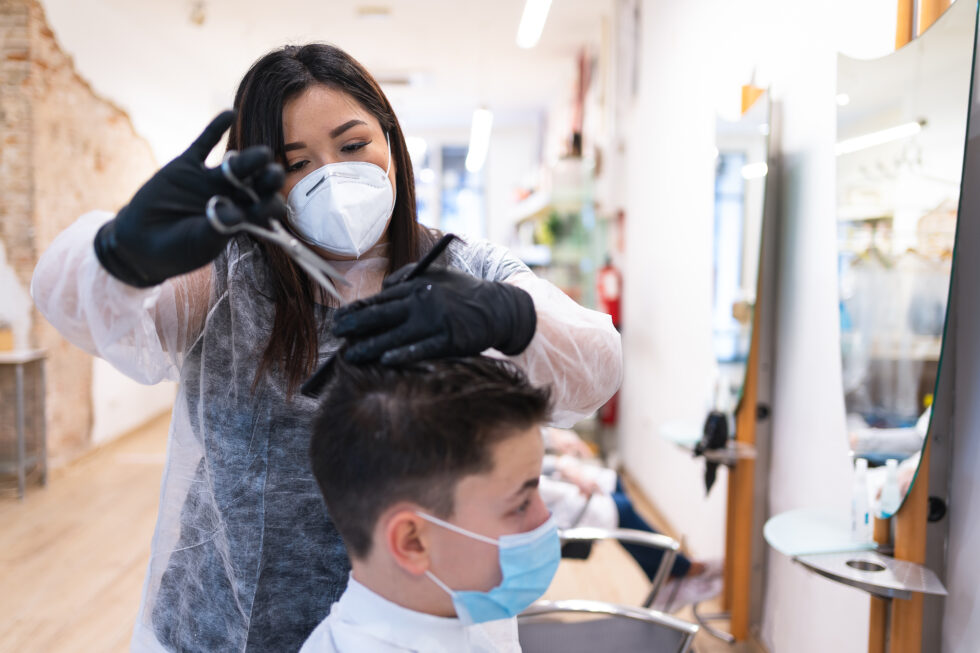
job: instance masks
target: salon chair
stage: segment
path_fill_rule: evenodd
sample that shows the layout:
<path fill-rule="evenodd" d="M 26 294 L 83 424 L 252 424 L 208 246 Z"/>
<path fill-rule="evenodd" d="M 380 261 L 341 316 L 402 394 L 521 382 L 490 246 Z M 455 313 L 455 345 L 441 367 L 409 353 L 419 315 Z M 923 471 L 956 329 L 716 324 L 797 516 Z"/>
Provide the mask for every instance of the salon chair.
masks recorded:
<path fill-rule="evenodd" d="M 623 606 L 605 602 L 581 600 L 539 601 L 533 604 L 518 617 L 518 632 L 523 653 L 594 653 L 598 651 L 605 653 L 687 653 L 691 648 L 698 626 L 651 609 Z"/>
<path fill-rule="evenodd" d="M 608 529 L 589 527 L 575 527 L 559 531 L 562 544 L 562 558 L 587 559 L 595 542 L 603 540 L 615 540 L 624 544 L 632 544 L 659 549 L 664 552 L 658 569 L 651 584 L 650 590 L 643 604 L 644 609 L 652 605 L 657 595 L 667 581 L 680 547 L 677 541 L 665 535 L 630 529 Z"/>

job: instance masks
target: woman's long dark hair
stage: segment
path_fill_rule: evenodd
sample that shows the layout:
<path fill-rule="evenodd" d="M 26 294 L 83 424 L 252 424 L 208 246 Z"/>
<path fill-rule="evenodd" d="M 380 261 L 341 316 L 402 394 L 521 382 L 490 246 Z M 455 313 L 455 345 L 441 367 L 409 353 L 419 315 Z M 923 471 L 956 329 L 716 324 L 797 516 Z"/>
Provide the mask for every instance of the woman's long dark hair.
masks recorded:
<path fill-rule="evenodd" d="M 390 138 L 391 154 L 396 170 L 395 206 L 387 231 L 389 243 L 389 273 L 410 262 L 417 261 L 433 242 L 432 236 L 417 222 L 413 171 L 401 127 L 388 100 L 372 75 L 346 52 L 329 44 L 315 43 L 299 46 L 287 46 L 266 54 L 253 65 L 241 81 L 234 102 L 237 115 L 228 137 L 228 150 L 237 150 L 261 144 L 271 147 L 279 161 L 285 163 L 282 118 L 284 104 L 314 85 L 321 84 L 349 94 L 375 117 Z M 279 248 L 260 242 L 269 269 L 275 307 L 275 316 L 271 334 L 256 373 L 255 385 L 265 373 L 279 368 L 284 372 L 289 397 L 313 370 L 317 362 L 318 340 L 315 316 L 316 283 Z"/>

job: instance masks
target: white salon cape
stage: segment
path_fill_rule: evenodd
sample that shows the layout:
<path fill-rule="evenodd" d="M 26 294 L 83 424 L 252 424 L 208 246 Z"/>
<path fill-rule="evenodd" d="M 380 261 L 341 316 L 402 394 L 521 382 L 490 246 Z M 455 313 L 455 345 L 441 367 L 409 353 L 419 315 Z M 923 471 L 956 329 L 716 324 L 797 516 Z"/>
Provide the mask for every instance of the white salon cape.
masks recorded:
<path fill-rule="evenodd" d="M 385 599 L 351 577 L 346 590 L 324 621 L 320 623 L 301 648 L 301 653 L 520 653 L 516 619 L 509 619 L 468 626 L 462 624 L 458 619 L 433 616 L 405 608 Z"/>
<path fill-rule="evenodd" d="M 38 262 L 30 288 L 38 309 L 66 339 L 144 385 L 166 380 L 179 381 L 171 422 L 158 516 L 143 595 L 132 642 L 134 651 L 181 651 L 185 653 L 238 653 L 297 650 L 344 591 L 350 569 L 344 545 L 326 510 L 308 460 L 310 426 L 319 402 L 304 396 L 286 397 L 285 381 L 278 369 L 255 378 L 275 317 L 274 289 L 261 247 L 248 236 L 235 236 L 212 264 L 147 289 L 132 288 L 107 274 L 92 250 L 96 231 L 112 214 L 88 213 L 55 238 Z M 487 280 L 511 283 L 530 293 L 537 311 L 537 332 L 525 351 L 512 359 L 534 383 L 552 386 L 555 424 L 567 425 L 594 411 L 618 389 L 622 376 L 621 342 L 608 316 L 582 308 L 503 248 L 477 240 L 451 243 L 444 260 L 451 268 Z M 352 285 L 340 288 L 346 302 L 379 292 L 388 263 L 384 244 L 355 261 L 335 264 Z M 340 344 L 331 334 L 333 307 L 316 304 L 313 312 L 319 339 L 318 364 L 324 363 Z"/>

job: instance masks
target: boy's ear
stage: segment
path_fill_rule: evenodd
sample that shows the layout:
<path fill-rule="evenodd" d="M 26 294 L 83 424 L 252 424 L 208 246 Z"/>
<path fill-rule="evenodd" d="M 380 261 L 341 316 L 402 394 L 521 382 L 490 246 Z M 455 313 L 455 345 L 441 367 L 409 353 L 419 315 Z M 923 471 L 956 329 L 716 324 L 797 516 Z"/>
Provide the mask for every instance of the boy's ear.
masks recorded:
<path fill-rule="evenodd" d="M 385 522 L 383 529 L 384 545 L 396 563 L 407 572 L 414 575 L 422 575 L 429 567 L 428 523 L 411 509 L 406 508 L 394 512 Z"/>

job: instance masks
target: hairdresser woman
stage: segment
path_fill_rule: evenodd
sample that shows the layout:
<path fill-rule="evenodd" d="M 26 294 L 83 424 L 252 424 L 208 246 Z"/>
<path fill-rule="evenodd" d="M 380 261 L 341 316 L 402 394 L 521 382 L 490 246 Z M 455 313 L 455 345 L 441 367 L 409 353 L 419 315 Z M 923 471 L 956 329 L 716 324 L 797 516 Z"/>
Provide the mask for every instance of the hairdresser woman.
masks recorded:
<path fill-rule="evenodd" d="M 89 212 L 56 238 L 37 266 L 31 288 L 38 307 L 66 338 L 141 382 L 180 381 L 173 413 L 159 512 L 143 600 L 133 639 L 133 650 L 226 651 L 295 651 L 344 589 L 350 565 L 340 538 L 327 516 L 307 461 L 308 426 L 317 405 L 297 388 L 338 346 L 338 333 L 349 340 L 348 358 L 389 362 L 425 356 L 470 355 L 494 347 L 523 367 L 534 382 L 554 386 L 557 422 L 567 424 L 597 408 L 621 382 L 621 342 L 608 317 L 581 308 L 500 247 L 479 241 L 453 242 L 445 256 L 449 271 L 432 269 L 403 288 L 335 313 L 337 305 L 278 248 L 245 235 L 221 236 L 206 222 L 205 205 L 212 195 L 230 196 L 236 204 L 221 204 L 220 220 L 282 216 L 287 226 L 346 276 L 352 286 L 340 288 L 346 303 L 377 295 L 385 278 L 426 253 L 437 237 L 416 222 L 412 169 L 399 123 L 377 83 L 358 62 L 333 46 L 288 46 L 263 57 L 244 76 L 235 98 L 236 115 L 220 115 L 188 150 L 151 178 L 117 215 Z M 259 202 L 236 190 L 219 169 L 207 169 L 202 162 L 230 125 L 231 173 L 250 184 Z"/>

